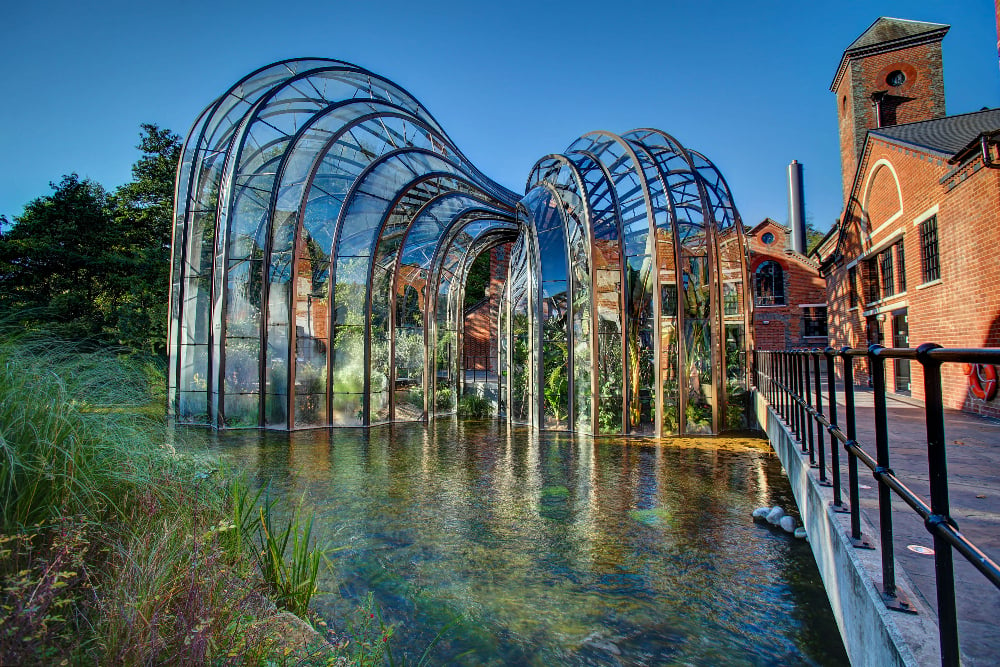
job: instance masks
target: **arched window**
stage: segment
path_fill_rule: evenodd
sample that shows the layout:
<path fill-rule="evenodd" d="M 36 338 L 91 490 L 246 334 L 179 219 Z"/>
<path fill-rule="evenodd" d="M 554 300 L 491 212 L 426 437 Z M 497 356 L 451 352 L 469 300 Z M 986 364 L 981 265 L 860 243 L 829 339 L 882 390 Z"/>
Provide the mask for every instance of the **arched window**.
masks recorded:
<path fill-rule="evenodd" d="M 783 270 L 777 262 L 769 260 L 760 264 L 755 273 L 756 305 L 785 305 Z"/>

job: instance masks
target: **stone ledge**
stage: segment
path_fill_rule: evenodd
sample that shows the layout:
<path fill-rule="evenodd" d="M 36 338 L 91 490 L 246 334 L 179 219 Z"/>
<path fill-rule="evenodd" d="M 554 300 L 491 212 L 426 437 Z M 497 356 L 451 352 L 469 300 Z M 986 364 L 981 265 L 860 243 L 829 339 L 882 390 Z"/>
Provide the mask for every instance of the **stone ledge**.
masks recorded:
<path fill-rule="evenodd" d="M 847 653 L 852 665 L 884 665 L 903 666 L 940 664 L 938 627 L 935 613 L 928 607 L 898 563 L 896 567 L 897 587 L 917 609 L 917 614 L 902 613 L 885 607 L 874 582 L 881 579 L 881 554 L 877 528 L 861 513 L 861 526 L 864 537 L 875 546 L 874 550 L 855 549 L 849 541 L 850 515 L 834 512 L 832 508 L 833 495 L 832 488 L 818 485 L 818 473 L 810 468 L 808 458 L 800 453 L 800 444 L 760 394 L 754 391 L 755 414 L 785 469 Z"/>

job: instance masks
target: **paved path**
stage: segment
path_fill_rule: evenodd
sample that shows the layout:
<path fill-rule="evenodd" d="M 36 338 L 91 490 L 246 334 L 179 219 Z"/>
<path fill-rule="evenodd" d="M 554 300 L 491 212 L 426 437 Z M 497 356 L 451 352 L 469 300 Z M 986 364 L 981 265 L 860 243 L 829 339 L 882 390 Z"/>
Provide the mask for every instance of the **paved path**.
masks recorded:
<path fill-rule="evenodd" d="M 1000 560 L 1000 423 L 957 411 L 945 411 L 951 513 L 961 531 L 994 560 Z M 971 665 L 1000 665 L 1000 592 L 956 551 L 955 558 L 956 591 L 961 649 Z M 887 399 L 890 465 L 900 479 L 929 503 L 929 482 L 924 409 L 914 401 L 895 399 L 890 395 Z M 898 568 L 902 566 L 931 609 L 937 608 L 933 556 L 917 554 L 908 545 L 932 547 L 933 541 L 919 516 L 893 495 L 894 552 Z M 856 391 L 857 435 L 865 450 L 875 456 L 875 425 L 872 391 L 859 387 Z M 869 488 L 860 488 L 861 507 L 874 526 L 878 526 L 877 485 L 867 467 L 859 463 L 859 482 Z M 846 455 L 841 456 L 844 501 L 848 499 Z M 843 394 L 840 390 L 838 415 L 843 429 L 845 422 Z"/>

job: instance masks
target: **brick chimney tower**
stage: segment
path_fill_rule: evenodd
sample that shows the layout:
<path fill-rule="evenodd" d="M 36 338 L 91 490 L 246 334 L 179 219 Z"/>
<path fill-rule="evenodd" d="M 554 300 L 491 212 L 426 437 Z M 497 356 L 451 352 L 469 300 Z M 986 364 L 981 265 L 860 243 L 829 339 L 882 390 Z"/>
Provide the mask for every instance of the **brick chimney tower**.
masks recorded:
<path fill-rule="evenodd" d="M 865 30 L 844 52 L 830 88 L 837 98 L 844 200 L 849 196 L 868 129 L 945 117 L 945 104 L 941 41 L 949 29 L 948 25 L 881 17 Z"/>

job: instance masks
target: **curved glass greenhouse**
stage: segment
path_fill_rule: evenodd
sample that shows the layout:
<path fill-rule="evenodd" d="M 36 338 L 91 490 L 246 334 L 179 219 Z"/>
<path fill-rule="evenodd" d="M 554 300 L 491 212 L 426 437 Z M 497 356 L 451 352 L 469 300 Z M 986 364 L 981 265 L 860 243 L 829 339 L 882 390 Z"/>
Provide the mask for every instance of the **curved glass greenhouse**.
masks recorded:
<path fill-rule="evenodd" d="M 489 179 L 467 160 L 430 114 L 406 91 L 383 77 L 340 60 L 302 59 L 275 63 L 242 79 L 203 112 L 186 140 L 178 172 L 172 267 L 169 383 L 172 412 L 181 423 L 286 428 L 363 425 L 424 419 L 456 410 L 456 397 L 478 388 L 463 367 L 465 280 L 476 256 L 496 247 L 510 249 L 506 279 L 494 278 L 493 356 L 488 365 L 495 405 L 506 419 L 542 428 L 597 433 L 712 433 L 743 424 L 748 312 L 745 245 L 741 223 L 724 180 L 709 160 L 659 130 L 636 130 L 620 136 L 600 131 L 577 139 L 563 154 L 546 156 L 533 167 L 523 198 Z"/>

